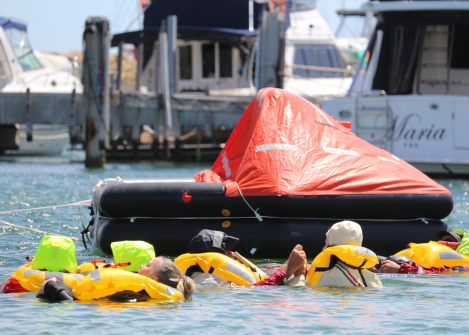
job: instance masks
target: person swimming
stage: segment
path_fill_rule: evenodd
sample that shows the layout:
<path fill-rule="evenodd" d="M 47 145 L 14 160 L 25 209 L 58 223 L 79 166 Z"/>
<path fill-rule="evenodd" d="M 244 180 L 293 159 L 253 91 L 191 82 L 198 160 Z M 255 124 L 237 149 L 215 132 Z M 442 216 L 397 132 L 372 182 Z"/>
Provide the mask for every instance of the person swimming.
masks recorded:
<path fill-rule="evenodd" d="M 180 270 L 170 259 L 161 256 L 153 259 L 145 265 L 141 265 L 138 274 L 177 290 L 185 300 L 190 300 L 195 289 L 194 282 L 189 278 L 183 275 Z M 73 290 L 62 282 L 57 281 L 57 278 L 53 277 L 43 282 L 36 296 L 39 298 L 46 299 L 52 302 L 64 302 L 76 300 Z M 106 297 L 112 300 L 123 302 L 132 302 L 146 300 L 151 296 L 144 290 L 138 291 L 122 290 Z"/>
<path fill-rule="evenodd" d="M 311 265 L 306 278 L 305 285 L 316 286 L 337 286 L 341 287 L 348 286 L 373 287 L 382 287 L 382 284 L 376 274 L 368 270 L 370 262 L 377 261 L 377 257 L 372 251 L 362 247 L 363 235 L 361 227 L 358 223 L 351 221 L 341 221 L 333 225 L 326 234 L 326 240 L 323 252 L 318 255 Z M 327 268 L 314 267 L 317 261 L 326 257 Z M 356 265 L 352 265 L 346 258 L 359 261 Z M 348 256 L 353 252 L 353 257 Z M 346 252 L 341 252 L 342 248 Z"/>
<path fill-rule="evenodd" d="M 269 278 L 255 265 L 238 253 L 233 251 L 240 239 L 227 235 L 223 232 L 203 229 L 192 239 L 189 245 L 189 253 L 181 255 L 175 260 L 175 264 L 181 268 L 182 272 L 191 277 L 198 287 L 205 286 L 244 286 L 279 285 L 284 283 L 284 279 L 294 275 L 296 276 L 302 273 L 306 263 L 306 254 L 301 245 L 297 245 L 292 251 L 287 261 L 276 271 Z"/>

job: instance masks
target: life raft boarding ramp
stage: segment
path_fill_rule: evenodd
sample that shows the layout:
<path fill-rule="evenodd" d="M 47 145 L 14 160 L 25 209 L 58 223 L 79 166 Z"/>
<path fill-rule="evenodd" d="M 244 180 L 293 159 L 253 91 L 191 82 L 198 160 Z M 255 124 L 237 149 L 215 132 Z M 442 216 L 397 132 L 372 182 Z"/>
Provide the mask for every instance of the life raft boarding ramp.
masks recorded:
<path fill-rule="evenodd" d="M 95 239 L 94 246 L 109 254 L 111 242 L 123 239 L 142 239 L 154 245 L 157 253 L 176 255 L 186 252 L 190 239 L 203 228 L 224 231 L 242 240 L 237 250 L 243 254 L 256 249 L 255 257 L 285 257 L 298 242 L 310 252 L 319 252 L 324 244 L 326 231 L 336 222 L 347 219 L 357 221 L 364 230 L 364 245 L 379 254 L 392 254 L 400 250 L 410 241 L 425 242 L 432 238 L 436 230 L 448 228 L 441 220 L 452 212 L 453 200 L 448 190 L 391 153 L 376 147 L 354 135 L 348 128 L 306 100 L 283 90 L 267 88 L 260 91 L 247 109 L 212 168 L 198 173 L 193 180 L 105 180 L 94 189 L 95 220 L 92 229 Z"/>

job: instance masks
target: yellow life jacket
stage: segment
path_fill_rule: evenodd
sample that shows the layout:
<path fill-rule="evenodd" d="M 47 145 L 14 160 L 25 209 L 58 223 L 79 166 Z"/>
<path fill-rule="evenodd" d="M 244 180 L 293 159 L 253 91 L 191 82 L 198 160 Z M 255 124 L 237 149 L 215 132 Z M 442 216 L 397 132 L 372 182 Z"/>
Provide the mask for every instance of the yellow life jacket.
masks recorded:
<path fill-rule="evenodd" d="M 410 249 L 406 249 L 396 254 L 405 256 L 411 259 L 421 266 L 426 267 L 439 267 L 443 266 L 450 267 L 454 267 L 464 265 L 469 265 L 469 257 L 463 255 L 444 245 L 439 244 L 436 242 L 431 241 L 428 243 L 422 243 L 420 244 L 410 243 Z"/>
<path fill-rule="evenodd" d="M 76 298 L 80 300 L 86 300 L 97 299 L 109 296 L 121 291 L 127 290 L 137 292 L 145 290 L 151 298 L 161 300 L 184 300 L 183 295 L 176 289 L 168 286 L 144 276 L 117 268 L 100 268 L 89 273 L 73 290 Z"/>
<path fill-rule="evenodd" d="M 21 266 L 14 274 L 13 272 L 12 278 L 18 280 L 21 286 L 25 289 L 32 292 L 38 292 L 39 288 L 44 281 L 51 278 L 56 277 L 60 281 L 64 283 L 68 286 L 72 288 L 76 287 L 84 278 L 84 276 L 80 274 L 72 273 L 53 272 L 51 271 L 33 270 L 31 264 L 31 263 Z"/>
<path fill-rule="evenodd" d="M 347 245 L 342 245 L 338 246 L 328 247 L 317 256 L 312 263 L 306 277 L 309 282 L 309 286 L 316 286 L 324 272 L 332 269 L 336 265 L 337 259 L 344 263 L 353 268 L 362 269 L 370 268 L 379 263 L 378 259 L 375 253 L 367 248 Z"/>
<path fill-rule="evenodd" d="M 243 257 L 243 260 L 250 266 L 248 267 L 240 262 L 220 253 L 212 252 L 191 254 L 190 253 L 184 254 L 175 259 L 174 263 L 179 267 L 184 275 L 190 267 L 197 266 L 205 273 L 213 273 L 239 286 L 248 286 L 263 280 L 268 276 L 251 262 Z"/>

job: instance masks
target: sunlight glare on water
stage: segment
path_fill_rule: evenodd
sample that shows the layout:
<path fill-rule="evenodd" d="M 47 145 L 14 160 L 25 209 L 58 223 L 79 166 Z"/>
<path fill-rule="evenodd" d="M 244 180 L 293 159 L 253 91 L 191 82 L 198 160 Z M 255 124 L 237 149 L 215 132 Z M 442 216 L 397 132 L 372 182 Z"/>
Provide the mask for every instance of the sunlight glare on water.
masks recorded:
<path fill-rule="evenodd" d="M 36 299 L 34 293 L 8 294 L 0 295 L 1 333 L 74 333 L 83 332 L 106 333 L 218 333 L 222 332 L 249 333 L 313 333 L 355 333 L 359 332 L 382 333 L 424 332 L 429 333 L 460 333 L 469 331 L 469 323 L 465 321 L 469 304 L 469 275 L 380 275 L 384 289 L 258 287 L 197 290 L 190 302 L 144 303 L 117 303 L 104 300 L 57 304 L 51 304 Z M 87 170 L 81 161 L 68 158 L 26 158 L 0 160 L 0 211 L 66 204 L 91 198 L 91 188 L 101 179 L 119 176 L 123 178 L 149 178 L 190 177 L 210 166 L 206 164 L 145 163 L 108 163 L 104 169 Z M 77 237 L 82 229 L 78 209 L 66 207 L 40 211 L 0 214 L 0 220 L 41 230 Z M 25 260 L 25 256 L 33 256 L 42 235 L 12 227 L 0 226 L 0 281 L 6 280 Z M 438 181 L 450 189 L 455 201 L 453 213 L 445 220 L 454 228 L 469 230 L 469 181 L 452 179 Z M 95 257 L 77 241 L 76 247 L 78 262 L 82 263 Z M 254 260 L 261 265 L 284 260 Z M 89 219 L 88 210 L 83 209 L 85 224 Z M 316 255 L 307 255 L 310 262 Z"/>

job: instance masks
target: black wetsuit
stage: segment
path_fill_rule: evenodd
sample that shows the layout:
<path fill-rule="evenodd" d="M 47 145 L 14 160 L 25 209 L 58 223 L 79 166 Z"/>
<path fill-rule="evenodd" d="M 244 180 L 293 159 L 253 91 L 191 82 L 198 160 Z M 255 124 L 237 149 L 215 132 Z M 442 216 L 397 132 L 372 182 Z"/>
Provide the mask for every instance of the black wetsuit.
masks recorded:
<path fill-rule="evenodd" d="M 76 300 L 74 295 L 72 289 L 62 282 L 58 281 L 48 281 L 44 287 L 44 291 L 40 294 L 38 293 L 37 297 L 41 299 L 46 299 L 52 302 L 66 302 Z"/>

